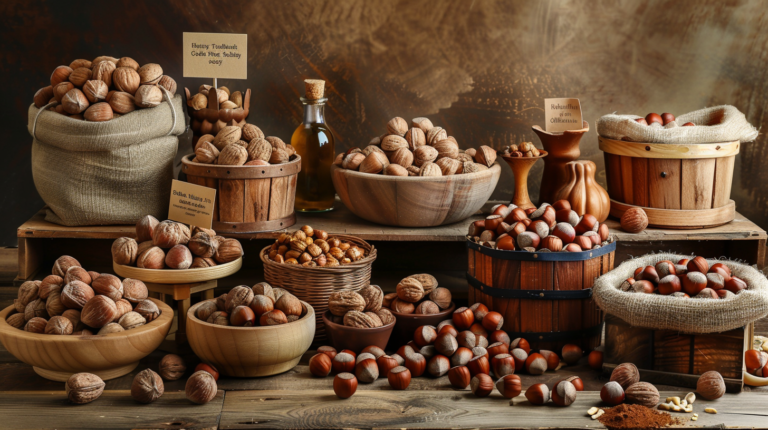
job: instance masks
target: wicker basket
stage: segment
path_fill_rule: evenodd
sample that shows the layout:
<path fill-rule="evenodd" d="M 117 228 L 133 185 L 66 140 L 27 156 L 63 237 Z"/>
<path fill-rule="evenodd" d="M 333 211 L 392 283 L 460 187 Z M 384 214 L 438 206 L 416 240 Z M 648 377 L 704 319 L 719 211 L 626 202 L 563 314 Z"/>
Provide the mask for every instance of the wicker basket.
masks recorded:
<path fill-rule="evenodd" d="M 340 240 L 356 244 L 368 255 L 364 258 L 353 263 L 331 268 L 323 267 L 308 267 L 274 262 L 268 258 L 270 246 L 264 248 L 260 253 L 260 257 L 263 263 L 266 282 L 275 287 L 283 288 L 309 304 L 315 309 L 316 320 L 315 343 L 323 342 L 327 339 L 322 317 L 323 313 L 328 309 L 328 299 L 332 293 L 341 290 L 349 290 L 358 291 L 370 284 L 372 264 L 376 258 L 377 252 L 373 246 L 363 240 L 353 236 L 343 235 L 331 235 Z"/>

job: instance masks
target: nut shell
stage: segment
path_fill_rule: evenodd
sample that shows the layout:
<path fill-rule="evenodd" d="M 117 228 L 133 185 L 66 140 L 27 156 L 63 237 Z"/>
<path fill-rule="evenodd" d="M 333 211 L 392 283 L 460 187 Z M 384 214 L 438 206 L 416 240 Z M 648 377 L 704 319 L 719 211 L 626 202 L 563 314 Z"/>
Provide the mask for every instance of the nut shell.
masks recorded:
<path fill-rule="evenodd" d="M 119 278 L 110 274 L 102 274 L 93 281 L 91 286 L 96 294 L 104 295 L 116 302 L 122 298 L 124 293 L 123 285 Z"/>
<path fill-rule="evenodd" d="M 423 286 L 416 278 L 410 277 L 406 277 L 399 282 L 396 288 L 398 299 L 406 302 L 415 303 L 422 299 L 424 297 L 425 293 Z"/>
<path fill-rule="evenodd" d="M 145 108 L 150 108 L 155 107 L 161 104 L 163 100 L 163 94 L 159 87 L 152 85 L 141 85 L 134 95 L 135 103 L 138 107 Z"/>
<path fill-rule="evenodd" d="M 183 359 L 179 356 L 175 354 L 166 354 L 161 360 L 159 364 L 159 373 L 163 379 L 171 381 L 177 380 L 181 378 L 186 370 L 186 365 Z"/>
<path fill-rule="evenodd" d="M 138 73 L 140 80 L 141 85 L 153 85 L 159 82 L 163 75 L 163 70 L 161 66 L 157 64 L 153 63 L 148 63 L 138 69 Z"/>
<path fill-rule="evenodd" d="M 644 406 L 651 408 L 656 406 L 659 402 L 659 393 L 655 386 L 649 383 L 643 382 L 637 382 L 625 389 L 625 398 L 627 402 Z"/>
<path fill-rule="evenodd" d="M 93 401 L 99 398 L 103 392 L 105 385 L 104 381 L 96 375 L 88 373 L 76 373 L 69 378 L 65 385 L 65 391 L 68 398 L 73 404 L 85 404 Z"/>
<path fill-rule="evenodd" d="M 137 374 L 132 382 L 131 391 L 131 395 L 133 399 L 141 403 L 147 404 L 153 402 L 163 395 L 164 391 L 164 385 L 160 375 L 159 375 L 150 369 L 145 369 Z"/>
<path fill-rule="evenodd" d="M 649 222 L 646 212 L 641 208 L 631 208 L 623 213 L 620 220 L 621 228 L 630 233 L 637 233 L 641 232 L 647 228 Z"/>
<path fill-rule="evenodd" d="M 187 381 L 185 387 L 185 392 L 187 399 L 197 404 L 204 404 L 209 402 L 216 397 L 218 391 L 216 382 L 213 375 L 203 369 L 194 373 Z"/>
<path fill-rule="evenodd" d="M 148 299 L 148 290 L 146 286 L 142 281 L 136 279 L 128 278 L 123 279 L 123 298 L 130 302 L 130 303 L 137 304 L 144 300 Z"/>
<path fill-rule="evenodd" d="M 115 240 L 113 243 L 111 248 L 112 258 L 115 263 L 122 265 L 134 265 L 136 261 L 138 248 L 138 243 L 133 238 L 123 237 Z"/>
<path fill-rule="evenodd" d="M 725 392 L 725 384 L 722 375 L 716 371 L 707 371 L 698 378 L 697 385 L 697 392 L 704 398 L 710 400 L 715 400 L 723 396 Z"/>
<path fill-rule="evenodd" d="M 116 90 L 128 93 L 129 94 L 135 94 L 141 83 L 141 79 L 137 71 L 130 67 L 117 67 L 112 75 L 112 81 Z"/>
<path fill-rule="evenodd" d="M 610 377 L 610 381 L 614 381 L 619 383 L 625 391 L 632 385 L 640 381 L 640 377 L 638 369 L 633 363 L 624 363 L 615 367 Z"/>
<path fill-rule="evenodd" d="M 366 304 L 365 300 L 361 295 L 356 292 L 348 290 L 336 291 L 329 296 L 329 309 L 333 315 L 343 317 L 348 311 L 356 311 L 360 312 L 364 311 Z"/>

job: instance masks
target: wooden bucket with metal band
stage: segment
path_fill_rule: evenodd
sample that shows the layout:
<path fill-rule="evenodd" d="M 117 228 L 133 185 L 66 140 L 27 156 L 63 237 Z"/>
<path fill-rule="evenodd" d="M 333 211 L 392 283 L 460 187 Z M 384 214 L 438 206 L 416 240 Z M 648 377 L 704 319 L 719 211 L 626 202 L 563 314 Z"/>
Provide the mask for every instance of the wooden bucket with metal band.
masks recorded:
<path fill-rule="evenodd" d="M 301 168 L 301 158 L 298 156 L 288 163 L 263 166 L 232 166 L 195 163 L 191 161 L 195 154 L 182 157 L 182 171 L 186 176 L 186 182 L 217 189 L 212 228 L 218 233 L 250 233 L 280 230 L 291 226 L 296 222 L 294 208 L 297 175 Z"/>
<path fill-rule="evenodd" d="M 730 197 L 735 157 L 740 148 L 740 141 L 699 144 L 675 144 L 626 142 L 599 137 L 599 147 L 604 152 L 608 190 L 611 200 L 611 215 L 620 218 L 625 211 L 633 207 L 642 207 L 648 216 L 650 226 L 677 229 L 691 229 L 713 227 L 727 223 L 735 219 L 735 203 Z"/>
<path fill-rule="evenodd" d="M 535 252 L 494 250 L 467 239 L 468 263 L 469 303 L 483 303 L 491 310 L 502 314 L 504 321 L 503 328 L 512 339 L 519 337 L 526 338 L 534 349 L 547 349 L 559 353 L 565 344 L 575 344 L 587 351 L 599 346 L 603 324 L 603 315 L 592 299 L 592 285 L 596 278 L 613 269 L 616 246 L 616 241 L 597 249 L 578 252 Z"/>

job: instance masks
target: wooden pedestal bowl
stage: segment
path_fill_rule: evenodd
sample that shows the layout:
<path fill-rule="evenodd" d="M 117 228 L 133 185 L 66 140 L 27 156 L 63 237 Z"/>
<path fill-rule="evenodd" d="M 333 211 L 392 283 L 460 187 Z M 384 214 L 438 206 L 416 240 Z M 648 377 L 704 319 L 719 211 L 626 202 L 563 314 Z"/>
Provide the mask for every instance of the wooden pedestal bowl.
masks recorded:
<path fill-rule="evenodd" d="M 451 319 L 452 314 L 456 307 L 452 301 L 450 307 L 436 314 L 407 314 L 392 312 L 396 319 L 396 323 L 393 334 L 390 339 L 390 345 L 392 349 L 396 349 L 412 340 L 414 333 L 418 327 L 428 325 L 436 327 L 441 322 L 447 319 Z"/>
<path fill-rule="evenodd" d="M 341 200 L 355 215 L 372 222 L 385 225 L 408 227 L 430 227 L 459 222 L 476 213 L 491 196 L 499 180 L 501 169 L 499 164 L 495 163 L 490 169 L 474 173 L 435 177 L 403 177 L 364 173 L 345 169 L 335 165 L 331 166 L 331 174 L 335 189 Z"/>
<path fill-rule="evenodd" d="M 152 322 L 136 328 L 122 332 L 103 335 L 80 336 L 52 335 L 32 333 L 12 327 L 7 323 L 6 318 L 14 309 L 13 305 L 0 312 L 0 340 L 7 350 L 22 362 L 32 365 L 35 372 L 46 379 L 57 381 L 66 381 L 73 373 L 86 372 L 96 374 L 104 380 L 117 378 L 134 371 L 140 360 L 158 348 L 169 332 L 174 314 L 173 309 L 156 299 L 151 299 L 161 311 L 160 316 Z"/>
<path fill-rule="evenodd" d="M 236 260 L 211 267 L 179 270 L 171 269 L 148 269 L 131 266 L 121 265 L 113 262 L 113 269 L 116 274 L 124 278 L 131 278 L 140 280 L 146 283 L 169 284 L 178 284 L 201 283 L 207 281 L 220 279 L 236 273 L 242 268 L 242 256 Z"/>
<path fill-rule="evenodd" d="M 216 325 L 202 321 L 195 316 L 196 310 L 203 302 L 197 304 L 189 309 L 187 316 L 187 337 L 192 350 L 202 361 L 214 365 L 222 375 L 238 377 L 257 377 L 274 375 L 288 371 L 296 366 L 305 352 L 309 349 L 315 334 L 315 311 L 308 303 L 301 301 L 307 310 L 306 315 L 296 321 L 285 324 L 273 326 L 241 327 Z"/>
<path fill-rule="evenodd" d="M 376 346 L 382 349 L 386 349 L 390 337 L 395 326 L 395 322 L 380 327 L 372 328 L 361 328 L 346 326 L 341 324 L 337 324 L 331 321 L 332 315 L 330 311 L 326 311 L 322 316 L 326 331 L 331 345 L 338 351 L 348 349 L 358 353 L 368 346 Z"/>

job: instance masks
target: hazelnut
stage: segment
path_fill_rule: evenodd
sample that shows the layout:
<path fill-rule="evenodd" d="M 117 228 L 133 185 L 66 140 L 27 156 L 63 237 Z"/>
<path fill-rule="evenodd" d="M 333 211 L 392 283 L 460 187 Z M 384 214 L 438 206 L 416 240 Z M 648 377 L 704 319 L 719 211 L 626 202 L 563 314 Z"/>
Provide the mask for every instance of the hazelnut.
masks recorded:
<path fill-rule="evenodd" d="M 231 314 L 230 321 L 233 326 L 253 327 L 256 323 L 256 315 L 250 307 L 241 305 L 236 307 Z"/>
<path fill-rule="evenodd" d="M 334 392 L 338 397 L 342 399 L 346 399 L 352 396 L 356 391 L 358 383 L 357 378 L 352 374 L 348 372 L 344 372 L 337 375 L 334 379 L 333 384 L 333 388 Z"/>
<path fill-rule="evenodd" d="M 355 366 L 355 375 L 359 382 L 366 383 L 371 383 L 378 379 L 379 375 L 379 371 L 378 366 L 375 359 L 372 355 L 371 358 L 365 358 L 357 362 Z"/>
<path fill-rule="evenodd" d="M 147 299 L 142 301 L 136 306 L 135 311 L 140 315 L 145 318 L 146 322 L 148 323 L 156 319 L 160 315 L 160 311 L 157 305 L 152 301 Z"/>
<path fill-rule="evenodd" d="M 229 326 L 229 316 L 227 312 L 221 311 L 214 311 L 205 322 L 217 325 Z"/>
<path fill-rule="evenodd" d="M 707 371 L 699 377 L 697 384 L 697 392 L 704 398 L 708 400 L 716 400 L 723 396 L 725 392 L 725 384 L 722 375 L 716 371 Z"/>
<path fill-rule="evenodd" d="M 260 325 L 264 326 L 273 325 L 277 325 L 284 324 L 288 322 L 286 315 L 278 309 L 273 310 L 268 312 L 261 315 L 260 320 Z"/>
<path fill-rule="evenodd" d="M 49 315 L 46 309 L 46 302 L 42 299 L 38 298 L 28 303 L 23 314 L 26 321 L 35 317 L 48 318 Z"/>
<path fill-rule="evenodd" d="M 184 374 L 186 370 L 186 366 L 184 360 L 179 356 L 175 354 L 166 354 L 161 360 L 159 364 L 159 373 L 162 378 L 166 380 L 173 381 L 180 379 Z"/>
<path fill-rule="evenodd" d="M 73 326 L 70 320 L 62 316 L 53 316 L 47 323 L 44 332 L 45 334 L 62 335 L 68 335 L 72 334 L 73 330 Z"/>
<path fill-rule="evenodd" d="M 189 229 L 186 225 L 176 222 L 168 220 L 159 223 L 155 228 L 153 232 L 153 244 L 161 248 L 171 248 L 179 244 L 186 245 L 189 241 L 191 233 Z"/>
<path fill-rule="evenodd" d="M 621 228 L 630 233 L 639 233 L 646 229 L 649 223 L 647 215 L 643 209 L 635 207 L 627 210 L 621 216 L 620 222 Z"/>
<path fill-rule="evenodd" d="M 430 314 L 436 314 L 440 312 L 440 309 L 437 304 L 429 300 L 425 300 L 420 303 L 416 308 L 414 313 L 417 314 L 429 315 Z"/>
<path fill-rule="evenodd" d="M 501 393 L 503 397 L 510 399 L 519 396 L 522 390 L 522 386 L 520 377 L 513 374 L 509 374 L 504 376 L 497 380 L 496 385 L 497 390 Z"/>
<path fill-rule="evenodd" d="M 94 298 L 94 291 L 90 286 L 83 282 L 75 280 L 65 285 L 63 289 L 60 298 L 63 305 L 71 309 L 83 309 L 83 307 L 90 299 Z M 76 270 L 80 268 L 72 268 Z"/>
<path fill-rule="evenodd" d="M 544 373 L 548 368 L 548 362 L 542 354 L 536 353 L 532 353 L 527 357 L 525 364 L 525 368 L 527 372 L 533 375 L 540 375 Z"/>
<path fill-rule="evenodd" d="M 475 319 L 473 311 L 465 307 L 463 307 L 455 310 L 452 316 L 453 322 L 457 330 L 466 330 L 473 324 Z"/>
<path fill-rule="evenodd" d="M 111 250 L 113 261 L 118 264 L 123 265 L 132 265 L 135 263 L 137 256 L 138 244 L 133 238 L 123 237 L 115 240 L 112 245 Z"/>
<path fill-rule="evenodd" d="M 209 373 L 213 376 L 215 381 L 218 381 L 219 377 L 219 373 L 218 371 L 213 365 L 205 363 L 199 363 L 195 368 L 194 372 L 201 371 L 205 371 Z"/>
<path fill-rule="evenodd" d="M 67 381 L 65 385 L 65 390 L 69 401 L 75 404 L 84 404 L 89 403 L 99 398 L 103 392 L 105 385 L 104 381 L 96 375 L 89 373 L 75 373 Z"/>
<path fill-rule="evenodd" d="M 139 243 L 153 240 L 154 232 L 155 229 L 160 222 L 154 217 L 150 215 L 146 215 L 136 224 L 137 242 Z"/>
<path fill-rule="evenodd" d="M 97 333 L 99 335 L 105 335 L 113 333 L 123 332 L 126 330 L 119 323 L 113 322 L 107 324 L 100 329 Z"/>
<path fill-rule="evenodd" d="M 51 292 L 46 300 L 46 310 L 50 316 L 62 315 L 66 309 L 60 299 L 60 293 L 55 291 Z"/>
<path fill-rule="evenodd" d="M 563 380 L 558 382 L 553 388 L 551 395 L 552 401 L 559 406 L 570 406 L 576 399 L 577 395 L 577 391 L 575 387 L 571 382 Z"/>
<path fill-rule="evenodd" d="M 176 245 L 167 252 L 165 259 L 165 265 L 172 269 L 177 269 L 181 270 L 189 268 L 191 266 L 193 259 L 192 255 L 188 247 L 184 245 Z"/>
<path fill-rule="evenodd" d="M 38 288 L 38 297 L 46 300 L 51 291 L 56 291 L 60 293 L 65 283 L 63 278 L 59 276 L 55 275 L 49 275 L 42 280 Z"/>
<path fill-rule="evenodd" d="M 606 383 L 601 390 L 600 395 L 602 401 L 612 406 L 614 406 L 623 403 L 625 398 L 625 393 L 623 388 L 617 381 L 611 381 Z"/>
<path fill-rule="evenodd" d="M 409 369 L 403 366 L 399 366 L 390 370 L 387 376 L 388 381 L 390 385 L 393 389 L 400 390 L 404 390 L 410 385 L 411 379 L 411 373 Z"/>
<path fill-rule="evenodd" d="M 243 256 L 244 252 L 240 243 L 237 239 L 224 239 L 219 241 L 219 246 L 215 258 L 216 262 L 223 264 L 234 261 Z"/>
<path fill-rule="evenodd" d="M 137 374 L 132 382 L 131 391 L 131 396 L 138 402 L 147 404 L 156 401 L 164 392 L 164 385 L 160 375 L 159 375 L 150 369 L 145 369 Z"/>
<path fill-rule="evenodd" d="M 475 396 L 480 397 L 487 397 L 493 391 L 494 385 L 492 378 L 489 375 L 482 373 L 476 375 L 471 379 L 470 386 L 471 390 Z"/>
<path fill-rule="evenodd" d="M 52 270 L 52 274 L 60 277 L 64 278 L 67 271 L 70 267 L 77 266 L 81 266 L 77 260 L 70 256 L 65 255 L 58 258 L 55 262 Z"/>
<path fill-rule="evenodd" d="M 67 270 L 64 279 L 65 285 L 74 281 L 79 281 L 89 286 L 91 285 L 92 279 L 89 273 L 84 269 L 80 267 L 72 267 Z"/>
<path fill-rule="evenodd" d="M 292 294 L 286 293 L 281 296 L 275 303 L 274 308 L 282 311 L 286 316 L 290 315 L 301 316 L 303 309 L 302 304 L 298 298 Z"/>
<path fill-rule="evenodd" d="M 440 309 L 444 310 L 449 308 L 452 302 L 452 296 L 449 290 L 445 288 L 439 287 L 433 290 L 429 295 L 429 299 L 437 305 Z"/>
<path fill-rule="evenodd" d="M 148 290 L 146 286 L 142 281 L 136 279 L 128 278 L 123 279 L 123 298 L 130 302 L 130 303 L 137 304 L 144 300 L 148 299 Z"/>
<path fill-rule="evenodd" d="M 591 368 L 595 370 L 602 370 L 603 360 L 603 351 L 591 351 L 588 357 L 588 363 Z"/>
<path fill-rule="evenodd" d="M 114 301 L 118 301 L 123 297 L 124 291 L 123 284 L 118 277 L 110 274 L 103 274 L 93 281 L 91 286 L 96 294 L 105 295 Z"/>
<path fill-rule="evenodd" d="M 325 377 L 329 375 L 331 371 L 332 367 L 332 361 L 329 355 L 320 352 L 312 357 L 309 362 L 309 369 L 311 374 L 318 377 Z"/>
<path fill-rule="evenodd" d="M 537 383 L 529 387 L 525 392 L 525 396 L 528 401 L 532 404 L 537 405 L 543 405 L 549 401 L 550 397 L 550 393 L 549 389 L 545 384 L 541 383 Z"/>
<path fill-rule="evenodd" d="M 215 301 L 210 300 L 202 303 L 196 310 L 195 316 L 202 321 L 207 321 L 211 314 L 212 314 L 218 310 L 218 308 Z"/>
<path fill-rule="evenodd" d="M 615 367 L 610 377 L 610 381 L 618 382 L 625 391 L 630 386 L 640 381 L 640 377 L 638 369 L 633 363 L 624 363 Z"/>
<path fill-rule="evenodd" d="M 376 361 L 379 369 L 379 373 L 381 377 L 388 378 L 389 373 L 393 368 L 400 366 L 396 359 L 390 356 L 386 355 L 381 355 L 383 356 L 378 357 Z"/>
<path fill-rule="evenodd" d="M 79 114 L 85 111 L 89 105 L 89 101 L 81 90 L 76 88 L 70 90 L 62 97 L 61 104 L 64 111 L 70 114 Z"/>
<path fill-rule="evenodd" d="M 130 311 L 132 312 L 128 312 L 119 318 L 118 323 L 126 330 L 128 330 L 139 327 L 146 324 L 146 319 L 138 313 L 134 311 Z"/>
<path fill-rule="evenodd" d="M 89 327 L 100 328 L 114 320 L 117 313 L 117 308 L 114 301 L 107 297 L 102 295 L 97 295 L 86 302 L 82 309 L 81 316 L 81 321 Z"/>
<path fill-rule="evenodd" d="M 161 269 L 165 268 L 165 252 L 160 248 L 156 246 L 152 246 L 138 254 L 136 262 L 138 268 L 153 269 Z"/>
<path fill-rule="evenodd" d="M 197 404 L 206 404 L 215 398 L 218 390 L 216 381 L 211 373 L 201 370 L 194 373 L 186 382 L 185 391 L 187 399 Z"/>
<path fill-rule="evenodd" d="M 157 64 L 153 63 L 149 63 L 142 66 L 138 69 L 138 74 L 140 77 L 140 83 L 143 85 L 153 85 L 159 82 L 163 75 L 163 71 L 161 66 Z"/>

